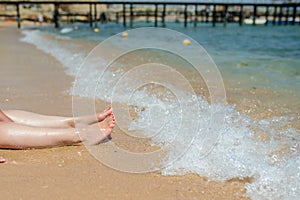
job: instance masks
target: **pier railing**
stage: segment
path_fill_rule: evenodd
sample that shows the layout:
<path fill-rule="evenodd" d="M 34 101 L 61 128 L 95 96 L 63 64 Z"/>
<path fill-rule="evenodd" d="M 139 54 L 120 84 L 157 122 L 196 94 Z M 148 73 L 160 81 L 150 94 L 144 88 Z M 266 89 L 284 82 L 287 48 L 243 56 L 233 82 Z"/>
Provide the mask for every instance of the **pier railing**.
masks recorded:
<path fill-rule="evenodd" d="M 0 1 L 0 5 L 11 5 L 15 6 L 15 14 L 0 14 L 0 17 L 4 17 L 16 19 L 18 27 L 21 28 L 21 23 L 24 19 L 20 10 L 20 6 L 25 4 L 42 5 L 49 4 L 53 5 L 52 18 L 51 20 L 57 29 L 60 25 L 61 19 L 63 17 L 76 17 L 81 16 L 86 17 L 84 21 L 89 22 L 91 27 L 97 27 L 97 24 L 104 21 L 109 20 L 107 13 L 99 13 L 97 10 L 97 5 L 120 5 L 121 9 L 114 11 L 110 11 L 109 15 L 114 15 L 114 20 L 117 24 L 122 19 L 124 27 L 128 26 L 133 27 L 134 21 L 143 17 L 144 17 L 147 22 L 153 22 L 157 27 L 160 22 L 161 26 L 166 26 L 166 20 L 170 13 L 169 7 L 179 5 L 182 7 L 172 11 L 176 13 L 175 20 L 183 22 L 185 28 L 188 26 L 188 22 L 192 22 L 193 26 L 196 27 L 198 23 L 211 23 L 213 27 L 218 23 L 222 23 L 225 27 L 227 23 L 236 22 L 241 26 L 244 24 L 250 24 L 254 26 L 258 24 L 289 25 L 293 25 L 300 24 L 300 3 L 277 3 L 273 4 L 269 3 L 245 3 L 199 2 L 193 1 L 189 2 L 185 1 L 165 1 L 161 2 L 155 1 L 112 1 L 106 0 L 108 1 Z M 67 5 L 88 5 L 89 9 L 88 13 L 68 12 L 60 12 L 60 7 Z M 155 8 L 153 9 L 142 9 L 138 10 L 134 8 L 141 5 Z"/>

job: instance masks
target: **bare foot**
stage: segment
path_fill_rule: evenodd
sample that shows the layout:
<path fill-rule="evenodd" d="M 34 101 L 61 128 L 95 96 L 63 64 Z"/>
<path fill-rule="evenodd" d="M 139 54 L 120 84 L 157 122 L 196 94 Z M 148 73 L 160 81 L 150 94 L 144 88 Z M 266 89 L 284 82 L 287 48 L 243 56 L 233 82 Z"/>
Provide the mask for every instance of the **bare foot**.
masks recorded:
<path fill-rule="evenodd" d="M 109 107 L 101 113 L 99 113 L 95 115 L 86 116 L 78 117 L 74 119 L 70 119 L 69 123 L 70 127 L 75 127 L 75 125 L 91 125 L 102 121 L 108 116 L 112 114 L 112 109 L 113 108 Z"/>
<path fill-rule="evenodd" d="M 108 138 L 110 136 L 115 125 L 115 118 L 113 113 L 112 113 L 108 115 L 107 115 L 102 121 L 88 126 L 86 130 L 84 128 L 83 130 L 79 132 L 79 134 L 83 143 L 87 145 L 93 145 L 98 144 L 102 142 Z"/>
<path fill-rule="evenodd" d="M 0 155 L 0 163 L 3 163 L 7 161 L 2 157 Z"/>

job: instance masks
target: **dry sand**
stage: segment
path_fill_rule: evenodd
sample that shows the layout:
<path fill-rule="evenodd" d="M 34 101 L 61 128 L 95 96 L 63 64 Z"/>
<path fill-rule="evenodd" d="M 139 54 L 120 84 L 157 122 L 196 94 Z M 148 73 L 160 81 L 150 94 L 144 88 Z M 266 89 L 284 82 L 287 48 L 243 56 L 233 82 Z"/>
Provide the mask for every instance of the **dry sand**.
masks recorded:
<path fill-rule="evenodd" d="M 105 166 L 92 157 L 83 146 L 69 146 L 65 147 L 37 150 L 0 150 L 0 155 L 6 158 L 7 162 L 0 165 L 0 183 L 1 199 L 128 199 L 247 199 L 242 197 L 245 192 L 244 185 L 247 180 L 233 180 L 225 182 L 213 182 L 193 174 L 182 176 L 163 176 L 158 173 L 134 174 L 119 172 Z M 1 26 L 0 27 L 0 95 L 0 109 L 23 109 L 45 114 L 71 116 L 71 97 L 65 91 L 70 88 L 73 78 L 68 76 L 64 72 L 64 67 L 52 57 L 40 51 L 33 46 L 19 41 L 22 36 L 19 30 L 14 27 Z"/>

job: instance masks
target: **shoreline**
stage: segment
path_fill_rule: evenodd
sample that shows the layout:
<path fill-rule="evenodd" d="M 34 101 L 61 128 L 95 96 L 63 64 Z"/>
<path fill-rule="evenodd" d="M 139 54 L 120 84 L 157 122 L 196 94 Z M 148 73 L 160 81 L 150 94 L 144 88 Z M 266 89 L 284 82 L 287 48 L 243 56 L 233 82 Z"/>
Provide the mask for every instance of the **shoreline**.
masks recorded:
<path fill-rule="evenodd" d="M 1 179 L 2 197 L 9 199 L 64 199 L 68 198 L 79 199 L 85 198 L 90 199 L 100 198 L 119 199 L 192 199 L 249 199 L 242 196 L 245 192 L 244 184 L 250 180 L 231 180 L 224 182 L 209 181 L 205 178 L 192 174 L 181 176 L 163 176 L 158 173 L 136 174 L 130 174 L 116 171 L 101 164 L 88 153 L 84 146 L 71 146 L 38 150 L 0 150 L 0 154 L 7 159 L 6 163 L 0 165 Z M 65 74 L 65 68 L 54 58 L 37 49 L 32 45 L 19 41 L 21 34 L 17 28 L 0 26 L 1 43 L 0 54 L 4 59 L 0 60 L 2 70 L 1 77 L 1 108 L 6 109 L 23 109 L 50 115 L 61 115 L 72 116 L 71 101 L 71 96 L 65 92 L 71 85 L 73 78 Z M 115 130 L 113 134 L 117 134 L 118 130 Z M 11 55 L 19 55 L 14 57 Z"/>

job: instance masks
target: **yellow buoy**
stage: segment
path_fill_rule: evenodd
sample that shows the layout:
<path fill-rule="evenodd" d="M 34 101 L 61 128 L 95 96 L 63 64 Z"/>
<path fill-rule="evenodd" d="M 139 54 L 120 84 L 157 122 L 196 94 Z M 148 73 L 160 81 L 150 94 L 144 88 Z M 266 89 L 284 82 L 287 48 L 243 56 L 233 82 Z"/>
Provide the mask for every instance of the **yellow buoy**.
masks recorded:
<path fill-rule="evenodd" d="M 184 45 L 190 45 L 191 43 L 192 42 L 188 39 L 184 39 L 183 42 Z"/>
<path fill-rule="evenodd" d="M 122 37 L 128 37 L 128 33 L 127 32 L 123 32 L 122 35 Z"/>
<path fill-rule="evenodd" d="M 95 27 L 94 32 L 98 33 L 100 31 L 97 27 L 96 29 Z"/>

